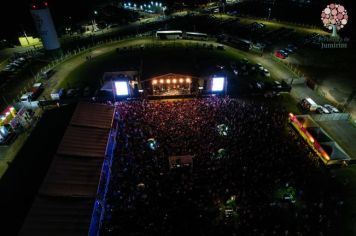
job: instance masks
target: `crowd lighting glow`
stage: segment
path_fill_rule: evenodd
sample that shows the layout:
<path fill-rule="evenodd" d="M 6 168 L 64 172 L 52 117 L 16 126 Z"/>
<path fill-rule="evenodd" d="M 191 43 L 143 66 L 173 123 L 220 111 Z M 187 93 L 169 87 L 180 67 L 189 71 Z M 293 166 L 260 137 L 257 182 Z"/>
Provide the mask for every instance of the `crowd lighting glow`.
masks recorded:
<path fill-rule="evenodd" d="M 161 78 L 160 83 L 163 84 L 164 82 L 163 78 L 162 80 Z"/>
<path fill-rule="evenodd" d="M 168 84 L 170 84 L 171 80 L 170 82 L 170 79 L 167 79 L 166 82 Z"/>
<path fill-rule="evenodd" d="M 157 146 L 157 141 L 153 138 L 151 138 L 147 140 L 149 148 L 154 151 L 155 150 L 157 149 L 158 145 Z"/>
<path fill-rule="evenodd" d="M 179 80 L 180 83 L 183 83 L 184 81 L 181 77 Z"/>
<path fill-rule="evenodd" d="M 157 80 L 153 80 L 152 83 L 153 85 L 157 84 Z"/>
<path fill-rule="evenodd" d="M 117 81 L 115 82 L 116 94 L 118 96 L 127 96 L 128 94 L 128 86 L 127 82 L 123 81 Z"/>
<path fill-rule="evenodd" d="M 171 81 L 175 84 L 177 81 L 178 80 L 174 79 Z"/>
<path fill-rule="evenodd" d="M 221 77 L 214 77 L 213 80 L 212 87 L 212 91 L 217 92 L 222 91 L 224 90 L 224 86 L 225 78 Z"/>
<path fill-rule="evenodd" d="M 221 124 L 217 126 L 217 129 L 220 136 L 227 136 L 228 134 L 228 130 L 229 130 L 228 126 L 224 124 Z"/>
<path fill-rule="evenodd" d="M 186 83 L 190 83 L 191 82 L 190 78 L 186 78 Z"/>

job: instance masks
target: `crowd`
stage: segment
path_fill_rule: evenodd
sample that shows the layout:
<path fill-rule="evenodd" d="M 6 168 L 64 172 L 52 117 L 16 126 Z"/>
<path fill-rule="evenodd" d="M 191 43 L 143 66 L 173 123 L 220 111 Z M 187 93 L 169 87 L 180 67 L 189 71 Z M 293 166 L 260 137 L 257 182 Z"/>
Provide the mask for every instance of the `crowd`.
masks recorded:
<path fill-rule="evenodd" d="M 142 101 L 120 102 L 116 104 L 119 115 L 119 130 L 114 162 L 112 167 L 109 193 L 107 197 L 105 219 L 102 226 L 102 235 L 332 235 L 335 231 L 339 212 L 340 198 L 335 189 L 337 186 L 326 169 L 321 167 L 316 157 L 287 124 L 287 111 L 281 107 L 268 101 L 253 101 L 216 97 L 198 99 L 169 101 Z M 168 156 L 193 155 L 193 166 L 169 169 Z M 294 200 L 279 193 L 288 187 L 295 189 Z M 148 140 L 155 140 L 157 144 L 154 149 L 148 144 Z M 217 127 L 227 127 L 223 135 Z"/>

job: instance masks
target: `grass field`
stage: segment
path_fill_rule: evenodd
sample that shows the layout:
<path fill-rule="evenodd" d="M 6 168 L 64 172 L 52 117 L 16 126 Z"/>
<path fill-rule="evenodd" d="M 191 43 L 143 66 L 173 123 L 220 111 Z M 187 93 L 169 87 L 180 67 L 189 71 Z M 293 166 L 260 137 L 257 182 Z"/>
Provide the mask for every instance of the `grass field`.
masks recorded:
<path fill-rule="evenodd" d="M 197 76 L 206 76 L 213 70 L 217 64 L 227 64 L 231 61 L 236 61 L 243 56 L 228 50 L 222 51 L 214 49 L 203 48 L 194 44 L 189 44 L 181 42 L 173 44 L 164 44 L 154 48 L 146 48 L 142 50 L 136 48 L 123 50 L 122 48 L 118 53 L 114 51 L 101 56 L 96 57 L 83 64 L 71 72 L 68 77 L 63 80 L 59 87 L 77 87 L 82 88 L 88 85 L 93 87 L 97 87 L 101 78 L 105 72 L 128 70 L 138 70 L 142 69 L 142 80 L 155 76 L 167 73 L 172 73 L 187 74 Z"/>

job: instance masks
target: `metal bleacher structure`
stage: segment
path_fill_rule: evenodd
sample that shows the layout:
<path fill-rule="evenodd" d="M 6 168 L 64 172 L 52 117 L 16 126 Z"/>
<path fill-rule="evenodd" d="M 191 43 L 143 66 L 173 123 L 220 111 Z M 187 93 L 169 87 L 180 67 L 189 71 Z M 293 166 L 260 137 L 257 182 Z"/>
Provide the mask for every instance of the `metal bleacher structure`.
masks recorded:
<path fill-rule="evenodd" d="M 115 107 L 110 105 L 87 103 L 80 102 L 77 106 L 75 111 L 58 148 L 51 165 L 23 225 L 19 235 L 52 235 L 98 235 L 101 220 L 104 214 L 104 203 L 110 176 L 110 170 L 117 132 Z"/>

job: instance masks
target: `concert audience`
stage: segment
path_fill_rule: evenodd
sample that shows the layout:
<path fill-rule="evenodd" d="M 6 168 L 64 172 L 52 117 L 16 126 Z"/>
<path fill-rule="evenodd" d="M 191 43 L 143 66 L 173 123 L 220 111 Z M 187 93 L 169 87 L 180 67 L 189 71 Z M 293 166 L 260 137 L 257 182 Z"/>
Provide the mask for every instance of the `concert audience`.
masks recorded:
<path fill-rule="evenodd" d="M 279 106 L 267 101 L 260 102 L 217 97 L 199 99 L 168 101 L 142 101 L 120 102 L 116 104 L 120 118 L 119 125 L 118 143 L 112 168 L 109 193 L 107 197 L 105 218 L 102 229 L 102 235 L 266 235 L 333 235 L 338 214 L 339 196 L 333 189 L 335 184 L 327 169 L 321 167 L 315 155 L 287 124 L 287 111 Z M 193 166 L 169 169 L 168 156 L 193 155 Z M 226 127 L 224 136 L 217 127 L 222 124 Z M 156 146 L 149 146 L 148 139 L 155 140 Z M 287 193 L 286 189 L 295 189 L 293 194 Z"/>

